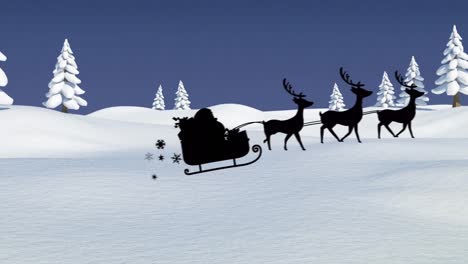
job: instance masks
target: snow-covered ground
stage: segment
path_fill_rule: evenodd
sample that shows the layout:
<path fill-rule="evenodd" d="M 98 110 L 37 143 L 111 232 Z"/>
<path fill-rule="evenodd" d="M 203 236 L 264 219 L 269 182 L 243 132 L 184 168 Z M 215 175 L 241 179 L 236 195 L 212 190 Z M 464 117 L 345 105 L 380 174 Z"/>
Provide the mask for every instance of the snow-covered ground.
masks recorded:
<path fill-rule="evenodd" d="M 293 137 L 289 142 L 289 152 L 282 151 L 283 134 L 273 136 L 273 151 L 264 150 L 262 158 L 251 166 L 192 176 L 183 175 L 184 164 L 144 160 L 145 153 L 164 154 L 167 158 L 181 151 L 172 117 L 192 116 L 194 111 L 159 111 L 134 107 L 118 107 L 101 110 L 87 116 L 71 115 L 36 107 L 12 106 L 0 109 L 1 128 L 0 133 L 0 263 L 61 263 L 155 263 L 159 264 L 264 263 L 428 263 L 459 264 L 468 262 L 468 207 L 466 200 L 468 193 L 468 121 L 468 107 L 453 109 L 448 106 L 428 106 L 419 110 L 413 128 L 416 139 L 410 139 L 407 131 L 399 138 L 391 138 L 385 129 L 382 140 L 376 139 L 376 115 L 365 116 L 360 128 L 362 144 L 357 143 L 354 135 L 342 143 L 336 142 L 327 132 L 326 144 L 319 144 L 318 126 L 305 127 L 301 134 L 307 151 L 302 151 Z M 248 121 L 289 118 L 295 111 L 262 112 L 245 106 L 221 105 L 212 108 L 216 116 L 230 128 Z M 252 143 L 261 143 L 264 137 L 261 126 L 248 127 Z M 305 121 L 318 120 L 318 108 L 305 111 Z M 153 145 L 157 139 L 166 139 L 167 149 L 159 150 Z M 152 174 L 158 174 L 158 180 L 151 179 Z M 341 136 L 346 129 L 336 129 Z M 245 159 L 253 158 L 251 152 Z"/>

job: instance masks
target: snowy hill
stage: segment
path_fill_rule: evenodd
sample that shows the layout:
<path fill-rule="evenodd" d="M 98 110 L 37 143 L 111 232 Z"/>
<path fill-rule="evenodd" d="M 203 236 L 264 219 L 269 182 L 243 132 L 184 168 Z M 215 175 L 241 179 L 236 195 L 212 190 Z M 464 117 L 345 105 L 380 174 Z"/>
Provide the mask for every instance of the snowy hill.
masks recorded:
<path fill-rule="evenodd" d="M 0 118 L 2 125 L 0 132 L 1 143 L 0 158 L 32 157 L 37 158 L 62 157 L 79 157 L 93 156 L 99 154 L 125 150 L 129 151 L 143 148 L 152 142 L 156 134 L 160 131 L 169 129 L 168 127 L 150 126 L 143 124 L 118 122 L 71 114 L 64 114 L 60 112 L 43 108 L 24 106 L 11 106 L 0 109 Z M 163 134 L 170 134 L 169 131 Z"/>
<path fill-rule="evenodd" d="M 42 108 L 25 106 L 8 106 L 0 109 L 0 117 L 4 129 L 0 130 L 0 138 L 7 139 L 3 141 L 0 151 L 0 157 L 82 157 L 108 154 L 112 152 L 119 152 L 140 151 L 152 145 L 156 137 L 169 139 L 171 143 L 178 144 L 177 134 L 179 129 L 173 128 L 174 122 L 173 117 L 193 116 L 196 110 L 173 110 L 159 111 L 141 107 L 114 107 L 101 110 L 85 116 L 68 114 Z M 462 107 L 454 109 L 447 106 L 427 106 L 421 108 L 414 123 L 416 138 L 468 138 L 468 123 L 464 122 L 468 113 L 468 108 Z M 226 127 L 231 128 L 246 122 L 274 119 L 286 119 L 291 117 L 295 114 L 295 110 L 263 112 L 246 106 L 231 104 L 210 107 L 216 116 Z M 360 126 L 360 132 L 364 139 L 376 139 L 376 131 L 377 119 L 375 114 L 365 116 Z M 316 143 L 319 135 L 319 126 L 304 127 L 301 133 L 307 142 Z M 263 126 L 258 124 L 245 127 L 260 144 L 263 138 Z M 319 112 L 323 112 L 327 109 L 307 109 L 304 114 L 306 121 L 319 120 Z M 281 145 L 283 137 L 279 135 L 273 137 L 273 143 Z M 337 133 L 345 133 L 346 129 L 342 127 L 337 127 Z M 327 132 L 328 142 L 335 142 Z M 403 133 L 402 138 L 409 137 L 408 133 Z M 379 109 L 371 106 L 367 111 Z M 389 137 L 384 130 L 383 137 Z M 399 129 L 399 125 L 394 125 L 395 129 Z M 295 144 L 293 139 L 290 144 Z"/>
<path fill-rule="evenodd" d="M 113 107 L 100 110 L 87 115 L 93 117 L 120 121 L 142 123 L 153 124 L 174 125 L 173 117 L 193 116 L 197 110 L 168 110 L 162 111 L 141 107 L 122 106 L 120 107 Z M 237 104 L 223 104 L 209 107 L 220 121 L 235 124 L 239 122 L 244 122 L 245 120 L 260 119 L 264 118 L 264 113 L 254 108 Z"/>
<path fill-rule="evenodd" d="M 45 263 L 49 264 L 114 263 L 202 264 L 221 263 L 282 263 L 293 264 L 316 263 L 389 263 L 454 264 L 465 263 L 468 258 L 468 207 L 465 201 L 468 194 L 467 160 L 468 136 L 468 107 L 453 109 L 448 106 L 426 106 L 419 109 L 413 127 L 416 139 L 410 139 L 407 131 L 399 138 L 392 138 L 383 130 L 383 140 L 376 139 L 376 115 L 365 116 L 360 127 L 362 145 L 352 135 L 343 143 L 336 142 L 327 132 L 325 145 L 319 143 L 318 126 L 305 127 L 302 133 L 306 151 L 301 151 L 294 138 L 289 141 L 289 152 L 282 151 L 283 135 L 272 136 L 273 151 L 264 150 L 262 158 L 251 166 L 187 177 L 182 172 L 188 165 L 171 163 L 170 156 L 181 151 L 172 117 L 192 116 L 195 111 L 163 111 L 134 107 L 113 107 L 83 116 L 62 113 L 42 108 L 22 106 L 12 106 L 1 109 L 0 152 L 0 235 L 0 263 Z M 228 104 L 211 107 L 216 116 L 230 128 L 252 120 L 283 119 L 293 116 L 296 110 L 264 112 L 244 106 Z M 264 137 L 261 125 L 248 126 L 251 143 L 261 143 Z M 308 109 L 305 113 L 306 121 L 317 120 L 320 109 Z M 166 156 L 164 161 L 145 161 L 145 152 Z M 164 150 L 155 149 L 154 141 L 165 138 L 167 145 Z M 337 128 L 337 133 L 342 135 L 346 130 Z M 152 174 L 158 174 L 158 180 L 151 180 Z M 251 152 L 244 160 L 253 158 Z"/>
<path fill-rule="evenodd" d="M 419 137 L 465 137 L 468 132 L 468 127 L 464 122 L 460 122 L 468 112 L 468 108 L 462 107 L 454 109 L 447 105 L 418 106 L 418 116 L 414 121 L 415 126 L 421 126 L 425 129 L 418 129 Z M 148 108 L 140 107 L 112 107 L 97 111 L 88 115 L 89 117 L 104 119 L 149 124 L 155 124 L 172 126 L 174 124 L 173 117 L 190 117 L 195 114 L 197 110 L 171 110 L 159 111 Z M 263 121 L 273 119 L 285 120 L 295 115 L 296 110 L 273 111 L 265 112 L 247 106 L 236 104 L 223 104 L 210 107 L 216 117 L 228 128 L 232 128 L 244 123 L 252 121 Z M 377 118 L 375 114 L 366 116 L 360 126 L 361 133 L 367 137 L 372 138 L 376 138 L 376 134 Z M 320 120 L 319 112 L 325 112 L 329 109 L 317 109 L 311 108 L 304 111 L 305 122 Z M 319 126 L 311 126 L 303 129 L 300 133 L 308 136 L 319 137 Z M 245 128 L 248 130 L 259 131 L 263 131 L 263 126 L 255 124 Z M 375 107 L 368 107 L 364 111 L 380 110 L 383 108 Z M 337 127 L 337 131 L 345 131 L 344 128 Z M 447 134 L 447 130 L 450 130 L 456 127 L 451 133 Z M 403 133 L 403 137 L 408 136 Z M 391 125 L 396 127 L 400 125 Z"/>

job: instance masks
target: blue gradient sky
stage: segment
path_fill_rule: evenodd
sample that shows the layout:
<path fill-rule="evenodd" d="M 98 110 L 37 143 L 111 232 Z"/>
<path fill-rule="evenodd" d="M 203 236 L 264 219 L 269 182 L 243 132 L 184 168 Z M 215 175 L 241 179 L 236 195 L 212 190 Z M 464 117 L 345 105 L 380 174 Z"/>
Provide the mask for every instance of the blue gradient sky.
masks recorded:
<path fill-rule="evenodd" d="M 17 0 L 2 2 L 0 8 L 0 50 L 8 56 L 8 61 L 0 66 L 8 73 L 10 83 L 4 90 L 15 99 L 15 104 L 40 106 L 45 99 L 44 95 L 64 39 L 68 38 L 76 56 L 88 106 L 77 113 L 88 113 L 102 108 L 120 105 L 151 106 L 157 86 L 162 83 L 167 105 L 171 109 L 179 78 L 183 80 L 195 108 L 222 103 L 239 103 L 266 110 L 295 108 L 290 97 L 282 90 L 281 79 L 286 76 L 296 89 L 304 92 L 317 104 L 313 107 L 326 107 L 334 82 L 338 81 L 347 105 L 353 105 L 354 97 L 346 86 L 339 80 L 338 69 L 343 66 L 350 72 L 353 79 L 363 81 L 368 89 L 377 90 L 384 70 L 392 72 L 397 68 L 405 72 L 412 55 L 417 58 L 427 88 L 432 88 L 444 49 L 453 25 L 457 24 L 460 36 L 468 38 L 468 1 L 457 1 L 433 3 L 426 1 L 339 1 L 335 0 L 319 1 L 246 1 L 194 1 L 182 0 L 160 1 L 117 1 Z M 431 103 L 450 103 L 452 98 L 430 94 Z M 376 96 L 365 101 L 365 105 L 375 104 Z M 465 95 L 461 101 L 468 103 Z"/>

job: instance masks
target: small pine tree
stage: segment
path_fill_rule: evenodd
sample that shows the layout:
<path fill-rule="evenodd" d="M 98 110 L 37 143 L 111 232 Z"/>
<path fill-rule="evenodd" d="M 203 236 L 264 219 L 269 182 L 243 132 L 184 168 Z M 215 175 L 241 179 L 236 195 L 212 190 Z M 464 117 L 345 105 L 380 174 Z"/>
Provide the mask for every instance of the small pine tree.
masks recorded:
<path fill-rule="evenodd" d="M 427 94 L 427 92 L 424 88 L 424 84 L 423 83 L 424 79 L 420 73 L 419 67 L 413 55 L 412 57 L 409 66 L 405 75 L 405 82 L 409 85 L 414 84 L 418 87 L 414 89 Z M 406 106 L 409 101 L 409 95 L 404 91 L 408 88 L 401 85 L 401 91 L 402 91 L 399 95 L 400 98 L 398 99 L 397 104 L 401 106 Z M 416 105 L 426 105 L 429 100 L 427 96 L 424 95 L 416 99 Z"/>
<path fill-rule="evenodd" d="M 12 105 L 14 101 L 11 97 L 6 94 L 1 88 L 0 91 L 0 105 Z M 4 71 L 0 68 L 0 87 L 4 87 L 8 84 L 8 80 L 7 76 Z M 1 51 L 0 53 L 0 61 L 5 61 L 8 59 L 7 58 Z"/>
<path fill-rule="evenodd" d="M 450 38 L 443 53 L 445 57 L 441 62 L 442 65 L 439 68 L 436 73 L 440 77 L 434 82 L 438 87 L 431 90 L 435 94 L 441 94 L 445 92 L 448 96 L 453 96 L 453 101 L 452 106 L 455 107 L 461 106 L 460 97 L 460 93 L 464 94 L 468 94 L 468 56 L 464 51 L 463 43 L 461 42 L 462 38 L 458 33 L 455 24 L 454 26 Z"/>
<path fill-rule="evenodd" d="M 190 107 L 191 102 L 189 101 L 189 97 L 187 92 L 184 87 L 184 85 L 182 81 L 180 81 L 178 87 L 176 94 L 174 110 L 188 110 L 192 109 Z"/>
<path fill-rule="evenodd" d="M 65 39 L 61 53 L 57 58 L 57 62 L 53 72 L 54 76 L 48 86 L 49 88 L 49 92 L 45 94 L 48 100 L 42 104 L 48 108 L 55 108 L 60 105 L 62 105 L 62 112 L 68 112 L 68 109 L 77 110 L 82 106 L 87 106 L 87 102 L 79 96 L 86 92 L 77 85 L 81 83 L 81 80 L 74 75 L 79 75 L 78 67 L 75 61 L 75 58 L 67 39 Z"/>
<path fill-rule="evenodd" d="M 394 99 L 396 98 L 394 94 L 395 94 L 393 85 L 390 81 L 386 72 L 384 72 L 381 83 L 379 86 L 379 91 L 377 94 L 378 96 L 376 106 L 387 108 L 387 107 L 394 106 Z"/>
<path fill-rule="evenodd" d="M 329 110 L 338 111 L 344 110 L 345 106 L 342 94 L 341 93 L 337 84 L 335 82 L 332 93 L 330 97 L 331 100 L 329 102 Z"/>
<path fill-rule="evenodd" d="M 157 110 L 165 110 L 165 103 L 163 94 L 162 90 L 162 85 L 159 85 L 152 107 L 152 109 Z"/>

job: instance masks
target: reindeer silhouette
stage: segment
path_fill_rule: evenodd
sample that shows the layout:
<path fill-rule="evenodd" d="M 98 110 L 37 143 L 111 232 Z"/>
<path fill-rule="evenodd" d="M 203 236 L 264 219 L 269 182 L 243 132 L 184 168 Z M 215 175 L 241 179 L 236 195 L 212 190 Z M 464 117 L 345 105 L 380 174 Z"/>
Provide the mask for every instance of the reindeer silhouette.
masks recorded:
<path fill-rule="evenodd" d="M 408 126 L 410 133 L 411 137 L 414 138 L 411 123 L 414 118 L 416 114 L 416 99 L 424 94 L 424 92 L 421 92 L 415 89 L 417 86 L 413 84 L 409 85 L 405 83 L 401 75 L 396 70 L 395 77 L 402 86 L 407 87 L 404 91 L 410 95 L 410 99 L 408 105 L 401 109 L 397 110 L 384 110 L 377 113 L 379 121 L 378 128 L 378 138 L 380 139 L 381 133 L 381 129 L 382 125 L 386 127 L 389 132 L 395 137 L 398 137 Z M 395 135 L 389 126 L 389 124 L 393 122 L 402 123 L 403 127 L 401 131 Z"/>
<path fill-rule="evenodd" d="M 271 150 L 270 139 L 271 135 L 278 133 L 282 133 L 286 134 L 284 142 L 284 149 L 287 150 L 287 142 L 292 135 L 294 135 L 301 146 L 302 150 L 305 150 L 299 133 L 304 126 L 304 122 L 303 113 L 304 109 L 313 105 L 313 102 L 302 99 L 307 96 L 302 93 L 296 94 L 287 80 L 283 78 L 283 86 L 286 91 L 290 94 L 294 96 L 293 102 L 297 104 L 298 108 L 297 112 L 295 116 L 287 120 L 271 120 L 263 122 L 264 128 L 264 132 L 266 136 L 264 143 L 267 142 L 269 150 Z"/>
<path fill-rule="evenodd" d="M 352 86 L 351 90 L 356 96 L 356 102 L 354 106 L 348 110 L 342 112 L 332 111 L 328 111 L 322 114 L 320 111 L 320 115 L 322 124 L 320 131 L 321 135 L 321 143 L 323 143 L 324 131 L 326 127 L 330 132 L 339 142 L 343 142 L 344 139 L 350 135 L 353 129 L 355 130 L 356 136 L 359 143 L 361 143 L 358 131 L 358 125 L 362 118 L 363 114 L 362 104 L 363 98 L 370 96 L 373 92 L 360 88 L 364 86 L 360 81 L 356 84 L 351 81 L 349 76 L 341 66 L 340 71 L 340 75 L 343 80 L 348 84 Z M 338 124 L 349 127 L 349 131 L 343 138 L 339 139 L 335 132 L 333 131 L 333 127 Z"/>

